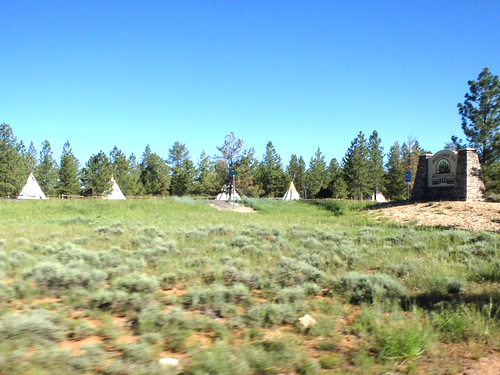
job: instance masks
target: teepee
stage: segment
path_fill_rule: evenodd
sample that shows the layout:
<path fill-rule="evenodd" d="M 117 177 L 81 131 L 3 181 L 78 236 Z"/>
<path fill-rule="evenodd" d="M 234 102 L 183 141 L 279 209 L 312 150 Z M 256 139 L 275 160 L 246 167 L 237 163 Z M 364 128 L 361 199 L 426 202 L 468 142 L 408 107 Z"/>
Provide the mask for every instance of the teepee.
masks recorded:
<path fill-rule="evenodd" d="M 299 194 L 294 185 L 293 181 L 291 181 L 290 185 L 283 197 L 284 200 L 299 200 L 300 198 Z"/>
<path fill-rule="evenodd" d="M 383 194 L 378 192 L 375 194 L 377 195 L 373 194 L 371 199 L 372 201 L 381 203 L 383 202 L 387 202 L 387 201 Z"/>
<path fill-rule="evenodd" d="M 47 199 L 45 195 L 38 184 L 32 172 L 30 172 L 27 181 L 25 185 L 21 191 L 17 199 Z"/>
<path fill-rule="evenodd" d="M 124 195 L 113 176 L 111 177 L 112 189 L 104 193 L 103 199 L 116 200 L 124 200 L 126 199 Z"/>
<path fill-rule="evenodd" d="M 241 200 L 241 198 L 234 187 L 234 185 L 233 184 L 231 189 L 228 185 L 224 185 L 220 193 L 217 195 L 216 200 L 218 200 L 229 201 L 227 200 L 236 201 Z"/>

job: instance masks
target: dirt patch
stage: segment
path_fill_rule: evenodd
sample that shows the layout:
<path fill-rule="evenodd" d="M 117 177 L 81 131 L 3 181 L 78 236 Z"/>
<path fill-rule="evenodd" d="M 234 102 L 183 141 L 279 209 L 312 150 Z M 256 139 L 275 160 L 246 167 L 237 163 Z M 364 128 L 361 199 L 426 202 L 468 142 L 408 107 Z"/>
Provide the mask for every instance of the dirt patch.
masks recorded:
<path fill-rule="evenodd" d="M 445 202 L 433 202 L 419 203 L 397 204 L 385 204 L 372 207 L 372 210 L 380 217 L 384 217 L 390 220 L 405 224 L 410 224 L 420 226 L 434 226 L 461 229 L 473 231 L 488 231 L 500 233 L 500 204 L 487 202 L 467 202 L 447 201 Z"/>
<path fill-rule="evenodd" d="M 82 347 L 86 345 L 95 344 L 99 344 L 103 342 L 102 338 L 98 336 L 90 336 L 84 339 L 75 341 L 76 340 L 65 340 L 60 342 L 60 345 L 61 349 L 65 349 L 70 350 L 71 354 L 75 356 L 83 354 L 82 353 Z"/>
<path fill-rule="evenodd" d="M 233 204 L 232 202 L 214 200 L 209 202 L 212 207 L 218 208 L 216 209 L 221 210 L 228 210 L 236 212 L 247 213 L 257 212 L 253 209 L 254 208 L 243 206 L 245 205 L 237 203 Z"/>
<path fill-rule="evenodd" d="M 496 375 L 500 374 L 500 352 L 495 352 L 483 357 L 476 361 L 469 364 L 469 368 L 462 373 L 465 375 Z"/>

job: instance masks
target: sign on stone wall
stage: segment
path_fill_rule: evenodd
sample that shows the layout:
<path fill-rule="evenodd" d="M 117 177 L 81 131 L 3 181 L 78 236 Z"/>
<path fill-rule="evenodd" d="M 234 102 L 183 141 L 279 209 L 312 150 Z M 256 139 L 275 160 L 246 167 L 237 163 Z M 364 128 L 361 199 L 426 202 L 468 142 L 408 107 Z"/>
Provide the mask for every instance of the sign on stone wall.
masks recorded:
<path fill-rule="evenodd" d="M 438 152 L 428 159 L 428 187 L 445 187 L 454 186 L 456 178 L 457 156 L 457 151 L 445 150 Z"/>

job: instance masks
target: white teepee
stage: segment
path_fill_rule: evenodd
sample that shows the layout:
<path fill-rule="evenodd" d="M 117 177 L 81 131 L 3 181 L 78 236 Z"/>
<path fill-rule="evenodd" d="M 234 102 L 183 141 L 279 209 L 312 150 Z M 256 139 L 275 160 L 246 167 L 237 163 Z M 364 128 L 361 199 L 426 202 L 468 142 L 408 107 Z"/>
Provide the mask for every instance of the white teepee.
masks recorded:
<path fill-rule="evenodd" d="M 386 198 L 384 197 L 382 193 L 377 192 L 377 195 L 373 194 L 371 200 L 377 202 L 387 202 Z"/>
<path fill-rule="evenodd" d="M 230 191 L 229 187 L 226 185 L 224 185 L 220 193 L 217 195 L 216 200 L 218 200 L 229 201 L 227 200 L 236 201 L 241 200 L 241 198 L 234 187 L 234 184 L 232 187 L 232 191 Z"/>
<path fill-rule="evenodd" d="M 284 200 L 299 200 L 300 198 L 300 196 L 294 185 L 293 181 L 291 181 L 290 185 L 283 197 Z"/>
<path fill-rule="evenodd" d="M 111 178 L 112 187 L 111 190 L 104 193 L 103 199 L 116 200 L 124 200 L 126 199 L 124 195 L 113 176 Z"/>
<path fill-rule="evenodd" d="M 32 172 L 30 172 L 26 183 L 18 197 L 18 199 L 47 199 L 45 195 L 38 184 Z"/>

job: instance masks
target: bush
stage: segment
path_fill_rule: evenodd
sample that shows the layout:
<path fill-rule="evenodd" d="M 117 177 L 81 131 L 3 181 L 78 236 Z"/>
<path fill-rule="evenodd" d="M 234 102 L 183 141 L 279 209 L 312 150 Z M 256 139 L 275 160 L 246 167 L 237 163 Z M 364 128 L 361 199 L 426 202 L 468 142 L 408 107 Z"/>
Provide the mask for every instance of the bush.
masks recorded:
<path fill-rule="evenodd" d="M 500 261 L 492 261 L 494 262 L 489 262 L 485 264 L 481 262 L 479 265 L 472 267 L 469 273 L 468 279 L 475 282 L 480 283 L 491 282 L 495 283 L 500 282 Z"/>
<path fill-rule="evenodd" d="M 18 314 L 16 313 L 6 314 L 0 318 L 0 339 L 5 342 L 9 341 L 25 341 L 28 345 L 41 344 L 61 340 L 64 336 L 63 327 L 59 323 L 56 316 L 44 310 L 35 310 L 30 312 Z"/>
<path fill-rule="evenodd" d="M 78 261 L 80 260 L 95 266 L 99 266 L 100 262 L 99 261 L 99 256 L 98 252 L 81 249 L 70 243 L 66 243 L 56 257 L 62 264 L 67 264 L 72 261 Z"/>
<path fill-rule="evenodd" d="M 377 274 L 363 274 L 356 272 L 349 272 L 337 280 L 334 284 L 335 289 L 350 299 L 350 303 L 359 304 L 363 302 L 373 302 L 374 300 L 395 299 L 402 297 L 406 294 L 405 288 L 399 281 L 388 275 L 376 273 Z"/>
<path fill-rule="evenodd" d="M 296 287 L 292 287 L 284 288 L 279 291 L 277 295 L 277 299 L 279 303 L 292 303 L 294 302 L 303 300 L 305 295 L 305 291 L 303 287 L 297 286 Z"/>
<path fill-rule="evenodd" d="M 112 283 L 114 288 L 125 291 L 129 293 L 152 293 L 159 289 L 159 282 L 155 276 L 150 276 L 134 273 L 115 279 L 113 283 Z"/>
<path fill-rule="evenodd" d="M 341 361 L 341 357 L 340 357 L 336 354 L 331 354 L 331 355 L 323 357 L 320 358 L 319 361 L 322 368 L 327 369 L 334 369 L 338 366 Z"/>
<path fill-rule="evenodd" d="M 60 263 L 45 261 L 38 264 L 32 269 L 27 272 L 27 276 L 33 280 L 37 285 L 49 289 L 55 288 L 56 289 L 78 287 L 92 287 L 106 280 L 107 276 L 106 272 L 100 270 L 92 269 L 87 265 L 80 263 L 64 265 Z"/>
<path fill-rule="evenodd" d="M 279 304 L 272 302 L 266 302 L 250 309 L 248 313 L 249 318 L 259 326 L 265 328 L 287 324 L 295 324 L 300 316 L 304 315 L 306 311 L 306 306 L 303 304 Z"/>
<path fill-rule="evenodd" d="M 109 310 L 113 312 L 138 311 L 145 307 L 152 299 L 152 294 L 130 293 L 122 290 L 104 289 L 99 289 L 91 296 L 88 302 L 89 307 L 104 310 Z"/>
<path fill-rule="evenodd" d="M 293 286 L 302 284 L 308 281 L 314 282 L 321 286 L 329 279 L 326 275 L 315 267 L 305 262 L 286 257 L 282 257 L 276 262 L 276 267 L 272 274 L 274 280 L 283 286 Z"/>

